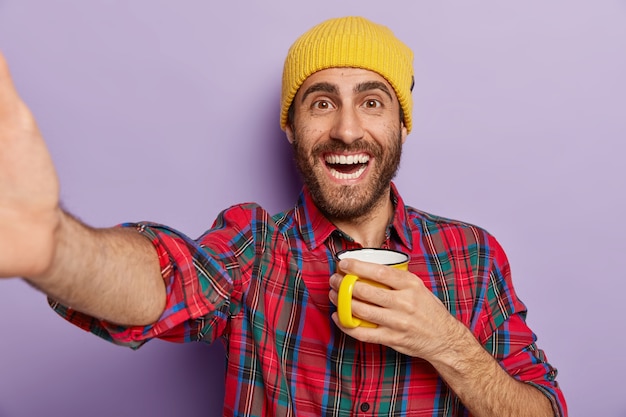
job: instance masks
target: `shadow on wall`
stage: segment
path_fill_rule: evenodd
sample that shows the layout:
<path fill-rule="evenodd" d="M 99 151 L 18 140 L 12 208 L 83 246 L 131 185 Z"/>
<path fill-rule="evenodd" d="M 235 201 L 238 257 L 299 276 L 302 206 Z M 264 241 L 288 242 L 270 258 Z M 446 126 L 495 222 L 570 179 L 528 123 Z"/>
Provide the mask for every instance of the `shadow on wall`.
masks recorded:
<path fill-rule="evenodd" d="M 257 172 L 260 174 L 250 180 L 254 182 L 259 181 L 256 185 L 257 199 L 271 214 L 293 207 L 302 188 L 302 181 L 295 164 L 292 148 L 278 122 L 279 107 L 267 106 L 267 112 L 261 112 L 249 122 L 256 126 L 259 133 L 258 140 L 249 141 L 250 147 L 246 152 L 250 152 L 250 172 Z M 280 81 L 275 85 L 267 84 L 267 94 L 258 94 L 259 100 L 265 101 L 267 97 L 275 97 L 275 102 L 279 103 L 279 96 L 275 93 L 280 91 Z M 264 107 L 259 104 L 260 108 Z"/>
<path fill-rule="evenodd" d="M 225 350 L 223 340 L 219 339 L 212 344 L 200 343 L 199 342 L 187 344 L 181 354 L 177 355 L 177 370 L 168 374 L 169 377 L 180 378 L 181 381 L 196 381 L 196 384 L 190 383 L 186 388 L 192 392 L 188 393 L 188 398 L 195 398 L 200 408 L 206 416 L 222 415 L 225 389 L 224 385 L 225 371 Z M 171 360 L 171 355 L 163 354 L 162 360 Z"/>
<path fill-rule="evenodd" d="M 0 417 L 68 416 L 117 417 L 143 416 L 166 417 L 181 415 L 188 417 L 222 416 L 224 393 L 225 356 L 221 341 L 209 345 L 202 343 L 175 344 L 162 341 L 152 341 L 136 352 L 131 350 L 107 344 L 86 333 L 75 339 L 84 348 L 71 355 L 57 355 L 57 361 L 35 359 L 30 362 L 38 365 L 32 369 L 26 362 L 18 368 L 27 378 L 18 377 L 0 381 L 13 384 L 0 393 Z M 52 344 L 60 349 L 62 344 Z"/>
<path fill-rule="evenodd" d="M 299 173 L 296 167 L 292 147 L 285 137 L 279 145 L 275 146 L 278 157 L 283 163 L 276 164 L 274 175 L 284 188 L 283 189 L 283 195 L 289 198 L 292 198 L 300 192 L 303 184 Z M 284 132 L 280 131 L 280 134 L 284 136 Z"/>

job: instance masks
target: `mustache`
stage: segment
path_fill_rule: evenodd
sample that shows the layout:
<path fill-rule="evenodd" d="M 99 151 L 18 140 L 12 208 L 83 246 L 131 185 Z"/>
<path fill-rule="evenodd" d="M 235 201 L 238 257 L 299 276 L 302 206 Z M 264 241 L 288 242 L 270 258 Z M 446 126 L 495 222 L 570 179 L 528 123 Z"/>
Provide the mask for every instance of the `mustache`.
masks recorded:
<path fill-rule="evenodd" d="M 379 144 L 363 141 L 358 141 L 349 144 L 339 141 L 329 141 L 314 146 L 311 152 L 313 155 L 317 155 L 325 153 L 368 153 L 376 157 L 382 155 L 382 148 Z"/>

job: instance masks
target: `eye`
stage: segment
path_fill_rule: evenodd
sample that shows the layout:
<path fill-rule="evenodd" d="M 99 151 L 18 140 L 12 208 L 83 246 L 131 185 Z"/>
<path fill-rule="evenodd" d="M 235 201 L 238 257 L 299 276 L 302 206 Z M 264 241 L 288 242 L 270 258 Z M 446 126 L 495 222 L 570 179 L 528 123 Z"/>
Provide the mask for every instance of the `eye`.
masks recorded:
<path fill-rule="evenodd" d="M 382 107 L 382 103 L 378 100 L 374 99 L 369 99 L 364 102 L 364 107 L 373 109 Z"/>
<path fill-rule="evenodd" d="M 311 107 L 314 109 L 323 110 L 331 109 L 332 105 L 329 101 L 325 100 L 319 100 L 314 102 L 313 102 Z"/>

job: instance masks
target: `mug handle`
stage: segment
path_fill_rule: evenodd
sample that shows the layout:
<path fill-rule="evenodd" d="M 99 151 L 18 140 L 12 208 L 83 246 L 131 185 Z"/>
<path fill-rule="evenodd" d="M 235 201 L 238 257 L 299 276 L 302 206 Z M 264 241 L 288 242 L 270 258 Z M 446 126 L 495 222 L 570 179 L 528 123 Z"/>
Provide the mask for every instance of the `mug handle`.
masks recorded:
<path fill-rule="evenodd" d="M 340 323 L 345 327 L 350 328 L 354 328 L 359 326 L 373 328 L 377 328 L 376 324 L 360 319 L 357 317 L 353 316 L 351 306 L 354 286 L 359 277 L 352 274 L 346 274 L 341 282 L 338 294 L 338 303 L 337 310 Z"/>

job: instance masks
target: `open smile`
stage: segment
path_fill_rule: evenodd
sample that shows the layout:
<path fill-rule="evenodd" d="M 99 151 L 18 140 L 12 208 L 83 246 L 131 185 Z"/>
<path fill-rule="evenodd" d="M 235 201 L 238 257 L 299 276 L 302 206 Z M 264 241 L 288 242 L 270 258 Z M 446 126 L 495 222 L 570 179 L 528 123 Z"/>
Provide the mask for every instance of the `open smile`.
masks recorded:
<path fill-rule="evenodd" d="M 331 175 L 338 180 L 354 180 L 359 178 L 364 173 L 368 166 L 371 157 L 365 153 L 352 154 L 348 155 L 342 154 L 331 154 L 329 153 L 324 156 L 325 163 Z"/>

